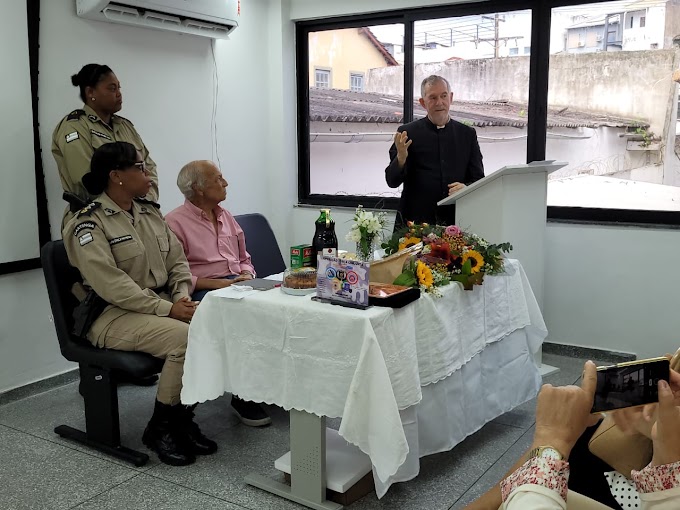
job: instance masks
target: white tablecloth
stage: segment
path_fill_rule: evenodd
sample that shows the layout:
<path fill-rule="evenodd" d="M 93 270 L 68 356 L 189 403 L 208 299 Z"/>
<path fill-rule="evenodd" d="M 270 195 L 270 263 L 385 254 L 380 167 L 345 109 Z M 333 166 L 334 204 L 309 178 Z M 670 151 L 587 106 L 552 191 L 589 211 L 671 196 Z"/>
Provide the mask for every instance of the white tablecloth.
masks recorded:
<path fill-rule="evenodd" d="M 457 283 L 442 288 L 443 297 L 437 299 L 425 294 L 416 302 L 397 310 L 376 307 L 359 310 L 315 302 L 308 296 L 289 296 L 276 289 L 251 295 L 238 301 L 220 296 L 220 291 L 211 292 L 204 298 L 191 323 L 183 379 L 182 402 L 189 404 L 216 398 L 226 392 L 235 393 L 245 399 L 276 404 L 288 410 L 293 408 L 322 416 L 342 417 L 339 434 L 369 455 L 377 478 L 375 488 L 388 487 L 390 482 L 403 478 L 398 471 L 409 455 L 408 427 L 402 421 L 404 412 L 421 401 L 428 385 L 445 388 L 437 381 L 458 380 L 449 378 L 488 346 L 521 329 L 526 352 L 532 354 L 537 351 L 547 331 L 524 271 L 516 260 L 508 260 L 507 274 L 486 278 L 483 286 L 465 292 Z M 537 384 L 537 369 L 532 365 L 534 371 L 523 368 L 522 373 L 534 388 Z"/>

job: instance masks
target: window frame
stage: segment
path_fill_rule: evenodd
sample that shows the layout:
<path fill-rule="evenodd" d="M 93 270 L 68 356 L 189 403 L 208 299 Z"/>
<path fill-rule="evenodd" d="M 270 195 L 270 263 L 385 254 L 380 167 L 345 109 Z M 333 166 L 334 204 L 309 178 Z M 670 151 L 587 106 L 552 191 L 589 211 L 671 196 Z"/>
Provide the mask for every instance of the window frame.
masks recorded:
<path fill-rule="evenodd" d="M 364 90 L 365 75 L 363 72 L 349 71 L 350 80 L 349 78 L 350 91 L 361 92 L 365 91 Z M 352 80 L 355 78 L 360 78 L 361 82 L 361 85 L 360 90 L 354 90 Z"/>
<path fill-rule="evenodd" d="M 298 205 L 322 205 L 353 208 L 360 204 L 368 208 L 398 209 L 399 198 L 389 198 L 369 196 L 312 194 L 310 190 L 309 89 L 309 34 L 320 31 L 388 24 L 404 24 L 404 83 L 403 124 L 413 120 L 414 40 L 414 22 L 422 20 L 531 9 L 532 21 L 529 86 L 527 117 L 527 162 L 545 160 L 546 156 L 550 39 L 551 18 L 552 8 L 599 3 L 603 0 L 488 0 L 479 2 L 464 3 L 344 16 L 320 20 L 304 20 L 295 22 L 297 79 L 298 181 Z M 547 206 L 547 220 L 581 223 L 680 226 L 680 212 L 667 211 Z"/>
<path fill-rule="evenodd" d="M 327 67 L 315 66 L 314 71 L 315 75 L 314 78 L 314 86 L 317 88 L 332 88 L 332 69 Z M 328 79 L 328 87 L 319 87 L 317 79 L 317 73 L 327 73 Z"/>

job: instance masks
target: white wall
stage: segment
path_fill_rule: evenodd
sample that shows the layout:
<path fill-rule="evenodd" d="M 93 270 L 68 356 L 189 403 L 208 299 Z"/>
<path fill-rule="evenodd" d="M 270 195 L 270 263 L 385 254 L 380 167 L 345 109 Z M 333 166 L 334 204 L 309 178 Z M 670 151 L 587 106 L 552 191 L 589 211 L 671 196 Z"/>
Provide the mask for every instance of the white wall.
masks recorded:
<path fill-rule="evenodd" d="M 181 195 L 175 184 L 176 175 L 183 164 L 193 159 L 212 159 L 211 127 L 213 68 L 209 39 L 86 20 L 76 16 L 74 2 L 70 0 L 53 0 L 41 3 L 39 105 L 40 133 L 53 239 L 61 238 L 59 230 L 65 202 L 61 199 L 62 191 L 55 162 L 51 154 L 51 139 L 54 126 L 71 110 L 82 107 L 77 88 L 71 85 L 70 77 L 84 65 L 92 62 L 109 65 L 120 79 L 123 95 L 123 108 L 119 114 L 133 121 L 158 166 L 161 205 L 166 212 L 181 203 Z"/>
<path fill-rule="evenodd" d="M 0 393 L 71 369 L 77 366 L 65 360 L 60 354 L 58 342 L 51 319 L 51 313 L 43 276 L 41 269 L 0 276 Z"/>
<path fill-rule="evenodd" d="M 124 108 L 120 113 L 134 122 L 159 167 L 161 206 L 166 213 L 184 200 L 175 185 L 177 172 L 183 164 L 193 159 L 215 159 L 211 134 L 214 68 L 210 39 L 84 20 L 76 16 L 73 0 L 42 1 L 40 36 L 40 132 L 53 239 L 60 238 L 59 228 L 64 207 L 56 166 L 50 152 L 52 130 L 61 117 L 81 106 L 77 88 L 71 86 L 70 76 L 88 62 L 106 63 L 115 71 L 122 84 Z M 268 126 L 268 107 L 274 101 L 263 77 L 270 59 L 267 32 L 261 25 L 269 16 L 268 0 L 257 0 L 243 5 L 240 26 L 227 41 L 218 41 L 215 50 L 219 71 L 218 134 L 222 169 L 230 184 L 227 206 L 235 214 L 260 211 L 272 217 L 271 182 L 281 181 L 277 189 L 284 189 L 289 175 L 269 178 L 269 170 L 275 162 L 281 166 L 283 158 L 274 158 L 275 150 L 267 151 L 267 142 L 273 135 Z M 0 277 L 0 392 L 60 373 L 74 366 L 61 357 L 53 327 L 49 319 L 50 312 L 41 270 Z M 296 189 L 292 183 L 288 196 Z"/>
<path fill-rule="evenodd" d="M 680 251 L 680 230 L 557 224 L 551 223 L 548 228 L 544 298 L 544 315 L 550 334 L 549 341 L 634 353 L 641 357 L 649 357 L 675 351 L 680 345 L 680 275 L 677 270 L 677 255 Z"/>

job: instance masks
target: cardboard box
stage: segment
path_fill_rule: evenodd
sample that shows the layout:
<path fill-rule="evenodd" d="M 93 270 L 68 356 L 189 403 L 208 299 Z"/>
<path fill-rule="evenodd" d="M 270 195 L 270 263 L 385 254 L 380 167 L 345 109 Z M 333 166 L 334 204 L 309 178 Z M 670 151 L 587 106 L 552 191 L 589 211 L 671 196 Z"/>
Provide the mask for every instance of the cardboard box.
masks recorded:
<path fill-rule="evenodd" d="M 293 269 L 312 266 L 312 246 L 307 244 L 303 245 L 299 245 L 291 247 L 290 252 L 290 267 Z"/>

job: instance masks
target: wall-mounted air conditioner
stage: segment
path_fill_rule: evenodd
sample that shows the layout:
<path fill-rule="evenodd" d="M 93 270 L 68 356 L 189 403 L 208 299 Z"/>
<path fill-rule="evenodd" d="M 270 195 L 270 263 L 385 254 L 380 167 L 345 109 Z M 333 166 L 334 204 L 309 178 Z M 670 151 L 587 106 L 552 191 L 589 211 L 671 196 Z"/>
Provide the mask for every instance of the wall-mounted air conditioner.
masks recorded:
<path fill-rule="evenodd" d="M 122 0 L 118 1 L 100 0 L 76 0 L 77 15 L 84 18 L 102 21 L 177 32 L 213 38 L 226 38 L 231 31 L 238 26 L 239 0 Z"/>
<path fill-rule="evenodd" d="M 599 42 L 603 41 L 603 38 L 605 38 L 601 35 L 597 35 L 596 37 L 596 41 Z"/>
<path fill-rule="evenodd" d="M 585 42 L 581 41 L 578 42 L 578 47 L 585 47 Z"/>

